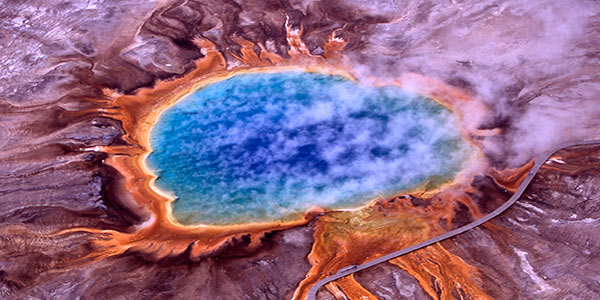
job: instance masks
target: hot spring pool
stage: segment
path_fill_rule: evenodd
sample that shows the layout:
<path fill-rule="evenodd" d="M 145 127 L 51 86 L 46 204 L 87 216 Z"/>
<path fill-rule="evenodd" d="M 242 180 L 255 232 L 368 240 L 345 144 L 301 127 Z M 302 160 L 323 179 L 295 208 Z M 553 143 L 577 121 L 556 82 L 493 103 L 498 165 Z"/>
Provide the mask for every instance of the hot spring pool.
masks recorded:
<path fill-rule="evenodd" d="M 147 161 L 158 177 L 156 184 L 158 188 L 176 196 L 172 205 L 174 217 L 183 224 L 233 224 L 282 220 L 301 214 L 313 206 L 328 208 L 350 208 L 364 205 L 375 197 L 394 194 L 427 182 L 432 178 L 449 180 L 460 171 L 472 152 L 471 146 L 461 137 L 455 115 L 437 102 L 408 92 L 396 86 L 377 87 L 363 86 L 342 77 L 312 73 L 285 72 L 242 74 L 204 87 L 182 99 L 163 113 L 151 133 L 152 152 Z"/>

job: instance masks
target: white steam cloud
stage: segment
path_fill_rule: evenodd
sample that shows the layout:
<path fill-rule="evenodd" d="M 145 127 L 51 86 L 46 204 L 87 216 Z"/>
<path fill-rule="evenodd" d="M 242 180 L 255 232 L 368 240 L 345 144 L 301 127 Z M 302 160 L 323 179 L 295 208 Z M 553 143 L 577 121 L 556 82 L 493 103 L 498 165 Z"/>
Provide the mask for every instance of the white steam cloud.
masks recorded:
<path fill-rule="evenodd" d="M 287 73 L 241 75 L 204 88 L 167 111 L 153 131 L 153 147 L 155 151 L 149 161 L 162 171 L 158 184 L 171 190 L 181 199 L 174 204 L 174 213 L 189 215 L 193 212 L 199 222 L 222 222 L 257 221 L 281 218 L 293 213 L 303 212 L 312 206 L 329 207 L 353 207 L 364 204 L 378 195 L 390 195 L 424 182 L 432 176 L 449 177 L 462 169 L 462 163 L 472 154 L 470 146 L 462 140 L 454 114 L 433 101 L 410 94 L 397 87 L 367 88 L 346 80 L 324 75 Z"/>
<path fill-rule="evenodd" d="M 599 139 L 600 90 L 600 1 L 441 1 L 425 4 L 421 1 L 405 1 L 399 2 L 381 1 L 387 4 L 359 7 L 373 15 L 383 15 L 395 21 L 376 25 L 365 47 L 349 54 L 353 59 L 351 66 L 359 77 L 366 78 L 370 76 L 394 78 L 408 72 L 417 72 L 462 88 L 491 107 L 494 112 L 480 123 L 481 128 L 503 128 L 501 136 L 485 138 L 486 153 L 499 166 L 519 166 L 535 156 L 566 142 Z"/>

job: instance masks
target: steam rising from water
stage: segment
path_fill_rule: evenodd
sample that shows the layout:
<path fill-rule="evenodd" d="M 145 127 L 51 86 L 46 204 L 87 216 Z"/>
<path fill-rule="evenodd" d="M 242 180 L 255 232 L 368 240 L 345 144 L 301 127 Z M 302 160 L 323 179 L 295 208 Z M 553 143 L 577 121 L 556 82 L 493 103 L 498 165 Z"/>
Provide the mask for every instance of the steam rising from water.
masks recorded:
<path fill-rule="evenodd" d="M 154 150 L 148 161 L 158 170 L 157 186 L 174 193 L 179 199 L 173 204 L 174 214 L 181 223 L 209 223 L 218 224 L 276 220 L 305 211 L 312 206 L 335 208 L 363 205 L 377 195 L 389 195 L 425 182 L 431 177 L 448 179 L 462 168 L 462 163 L 470 154 L 470 148 L 461 138 L 453 113 L 435 102 L 407 92 L 397 87 L 374 88 L 362 86 L 340 77 L 294 72 L 240 75 L 208 86 L 182 100 L 164 114 L 152 132 L 151 139 Z"/>
<path fill-rule="evenodd" d="M 600 1 L 554 1 L 550 0 L 526 1 L 410 1 L 379 1 L 375 5 L 371 2 L 360 2 L 359 9 L 386 16 L 395 21 L 375 25 L 360 50 L 350 54 L 354 74 L 361 77 L 396 78 L 407 72 L 414 72 L 444 81 L 468 91 L 476 100 L 486 102 L 493 112 L 481 124 L 482 128 L 501 128 L 503 134 L 482 139 L 485 153 L 498 167 L 519 167 L 534 157 L 565 143 L 600 138 L 598 131 L 600 124 L 598 100 L 600 96 L 600 60 L 597 53 L 600 48 Z"/>

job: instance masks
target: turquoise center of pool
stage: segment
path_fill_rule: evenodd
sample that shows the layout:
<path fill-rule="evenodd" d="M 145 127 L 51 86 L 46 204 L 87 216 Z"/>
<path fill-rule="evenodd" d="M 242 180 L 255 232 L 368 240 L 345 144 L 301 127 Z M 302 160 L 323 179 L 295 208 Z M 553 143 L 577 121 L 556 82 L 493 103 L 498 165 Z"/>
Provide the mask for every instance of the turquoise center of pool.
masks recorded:
<path fill-rule="evenodd" d="M 461 170 L 472 152 L 471 146 L 461 138 L 455 114 L 438 103 L 395 86 L 375 87 L 361 85 L 342 77 L 312 73 L 285 72 L 242 74 L 204 87 L 183 98 L 163 113 L 151 133 L 152 152 L 148 159 L 149 166 L 157 173 L 157 187 L 176 196 L 172 206 L 172 214 L 181 224 L 234 224 L 283 220 L 298 216 L 314 206 L 325 208 L 351 208 L 360 206 L 379 196 L 388 196 L 422 184 L 450 180 Z"/>

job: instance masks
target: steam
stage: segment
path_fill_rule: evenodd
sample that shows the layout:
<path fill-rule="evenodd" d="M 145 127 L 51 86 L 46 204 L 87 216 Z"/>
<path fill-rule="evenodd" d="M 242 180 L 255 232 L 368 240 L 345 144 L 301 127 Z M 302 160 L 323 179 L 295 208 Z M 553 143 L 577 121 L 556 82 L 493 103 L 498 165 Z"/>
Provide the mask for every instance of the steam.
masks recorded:
<path fill-rule="evenodd" d="M 380 14 L 391 18 L 392 22 L 375 25 L 364 48 L 350 54 L 353 62 L 351 66 L 359 77 L 395 78 L 407 72 L 415 72 L 439 79 L 463 89 L 492 108 L 492 115 L 481 119 L 479 126 L 486 129 L 500 128 L 504 131 L 500 136 L 484 138 L 485 152 L 498 166 L 519 166 L 535 156 L 566 142 L 600 138 L 598 131 L 600 107 L 595 103 L 600 99 L 599 61 L 598 56 L 600 29 L 599 21 L 600 3 L 592 1 L 531 1 L 439 2 L 429 5 L 421 5 L 421 1 L 405 1 L 392 17 L 389 10 L 369 11 L 370 14 Z"/>
<path fill-rule="evenodd" d="M 161 171 L 158 185 L 175 192 L 179 199 L 174 205 L 176 216 L 195 215 L 194 222 L 218 222 L 261 221 L 281 218 L 294 213 L 302 213 L 312 206 L 332 208 L 359 206 L 379 195 L 389 195 L 422 183 L 432 176 L 451 177 L 462 168 L 462 164 L 471 153 L 470 147 L 462 141 L 454 114 L 433 101 L 422 98 L 396 87 L 372 88 L 358 85 L 348 80 L 324 75 L 288 72 L 242 75 L 204 88 L 167 111 L 153 131 L 154 152 L 149 159 Z"/>

